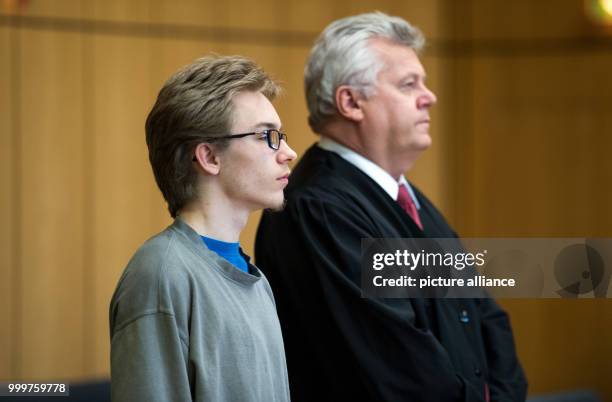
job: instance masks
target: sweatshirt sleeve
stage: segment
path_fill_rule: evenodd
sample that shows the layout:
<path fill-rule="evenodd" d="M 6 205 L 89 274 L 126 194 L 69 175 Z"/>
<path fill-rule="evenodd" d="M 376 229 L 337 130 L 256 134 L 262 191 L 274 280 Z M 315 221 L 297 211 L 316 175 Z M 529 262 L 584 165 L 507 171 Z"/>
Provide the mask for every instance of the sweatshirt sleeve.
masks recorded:
<path fill-rule="evenodd" d="M 155 402 L 186 401 L 192 401 L 188 371 L 187 354 L 187 346 L 181 338 L 173 315 L 162 312 L 155 312 L 138 317 L 123 327 L 116 330 L 111 340 L 111 394 L 113 402 L 136 402 L 140 401 Z"/>

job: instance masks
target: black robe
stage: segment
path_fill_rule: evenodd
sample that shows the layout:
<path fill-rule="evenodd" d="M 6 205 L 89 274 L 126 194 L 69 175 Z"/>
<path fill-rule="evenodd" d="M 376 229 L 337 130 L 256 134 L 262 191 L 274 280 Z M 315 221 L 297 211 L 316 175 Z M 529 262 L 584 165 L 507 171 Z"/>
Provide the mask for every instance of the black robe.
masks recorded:
<path fill-rule="evenodd" d="M 282 212 L 265 212 L 258 228 L 255 249 L 256 263 L 265 273 L 273 288 L 285 342 L 292 400 L 297 401 L 414 401 L 485 401 L 485 382 L 493 401 L 523 401 L 526 396 L 526 380 L 517 358 L 508 317 L 492 299 L 368 299 L 361 297 L 360 280 L 361 238 L 406 237 L 456 238 L 455 233 L 430 201 L 415 188 L 424 231 L 420 230 L 412 220 L 386 192 L 368 176 L 336 154 L 314 146 L 307 151 L 291 176 L 286 192 L 287 206 Z"/>

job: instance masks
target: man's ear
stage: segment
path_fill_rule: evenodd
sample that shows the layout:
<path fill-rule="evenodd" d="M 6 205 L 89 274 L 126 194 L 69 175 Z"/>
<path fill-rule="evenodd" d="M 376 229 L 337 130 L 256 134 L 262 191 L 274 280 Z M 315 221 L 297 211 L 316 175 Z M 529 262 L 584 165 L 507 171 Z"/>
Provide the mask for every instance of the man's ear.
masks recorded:
<path fill-rule="evenodd" d="M 360 91 L 352 87 L 343 84 L 336 89 L 335 98 L 337 109 L 339 114 L 347 119 L 357 122 L 361 121 L 363 118 L 363 111 L 361 107 L 361 102 L 364 98 Z"/>
<path fill-rule="evenodd" d="M 220 159 L 218 154 L 219 150 L 210 143 L 201 143 L 196 146 L 195 151 L 195 158 L 197 163 L 202 170 L 210 175 L 218 175 L 220 170 Z"/>

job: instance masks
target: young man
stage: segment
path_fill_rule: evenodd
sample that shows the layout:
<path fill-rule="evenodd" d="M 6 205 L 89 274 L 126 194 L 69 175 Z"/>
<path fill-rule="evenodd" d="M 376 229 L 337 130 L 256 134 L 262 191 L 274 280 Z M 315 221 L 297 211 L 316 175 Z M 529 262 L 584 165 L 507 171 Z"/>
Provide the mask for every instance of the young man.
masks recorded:
<path fill-rule="evenodd" d="M 490 299 L 365 299 L 361 297 L 361 238 L 456 237 L 454 231 L 430 201 L 407 181 L 403 175 L 432 143 L 429 134 L 430 111 L 437 98 L 425 85 L 425 72 L 417 53 L 425 44 L 422 34 L 403 19 L 379 13 L 370 13 L 344 18 L 329 25 L 315 43 L 305 68 L 305 87 L 311 128 L 321 135 L 321 140 L 307 151 L 296 168 L 287 192 L 287 206 L 281 213 L 264 213 L 259 227 L 256 245 L 256 259 L 270 280 L 275 293 L 287 349 L 292 396 L 295 401 L 327 401 L 350 400 L 380 402 L 425 401 L 523 401 L 526 395 L 526 382 L 515 352 L 511 328 L 506 314 Z"/>
<path fill-rule="evenodd" d="M 197 60 L 174 74 L 162 88 L 146 123 L 146 138 L 155 179 L 166 201 L 175 223 L 149 240 L 136 252 L 124 271 L 110 305 L 112 400 L 117 401 L 250 401 L 269 402 L 290 400 L 283 342 L 272 293 L 267 280 L 239 248 L 239 236 L 251 211 L 266 208 L 279 209 L 284 203 L 283 189 L 288 184 L 289 164 L 297 156 L 287 144 L 279 116 L 270 102 L 280 89 L 256 64 L 242 57 L 208 57 Z"/>

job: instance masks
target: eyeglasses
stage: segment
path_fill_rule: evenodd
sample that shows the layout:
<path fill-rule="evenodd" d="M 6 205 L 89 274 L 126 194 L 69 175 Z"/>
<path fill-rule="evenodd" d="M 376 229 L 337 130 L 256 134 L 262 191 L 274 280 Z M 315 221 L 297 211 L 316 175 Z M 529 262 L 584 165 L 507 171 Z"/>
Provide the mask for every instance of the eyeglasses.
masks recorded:
<path fill-rule="evenodd" d="M 225 136 L 205 138 L 206 141 L 212 142 L 218 140 L 225 139 L 229 139 L 242 138 L 247 136 L 256 135 L 265 135 L 269 148 L 276 150 L 280 149 L 281 141 L 284 140 L 287 142 L 287 135 L 279 130 L 273 129 L 266 129 L 261 131 L 238 134 L 227 135 Z"/>

